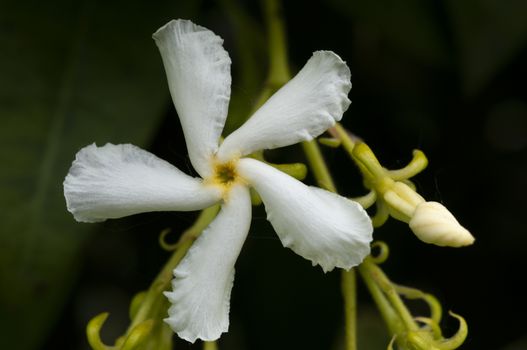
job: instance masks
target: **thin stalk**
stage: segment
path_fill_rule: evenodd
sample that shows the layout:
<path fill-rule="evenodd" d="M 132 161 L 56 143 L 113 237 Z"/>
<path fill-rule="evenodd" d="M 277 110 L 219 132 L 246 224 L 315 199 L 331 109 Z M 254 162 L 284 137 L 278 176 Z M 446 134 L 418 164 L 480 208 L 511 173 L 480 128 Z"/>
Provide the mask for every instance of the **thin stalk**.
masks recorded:
<path fill-rule="evenodd" d="M 281 5 L 279 0 L 264 0 L 264 8 L 268 34 L 268 45 L 270 56 L 270 62 L 268 80 L 268 85 L 275 85 L 279 87 L 286 83 L 290 78 L 291 76 L 288 63 L 287 46 L 284 23 L 281 14 L 282 10 Z"/>
<path fill-rule="evenodd" d="M 355 142 L 352 139 L 346 130 L 344 129 L 340 123 L 335 123 L 337 124 L 333 127 L 344 148 L 351 156 L 353 154 L 353 150 L 355 146 Z"/>
<path fill-rule="evenodd" d="M 346 333 L 345 346 L 345 350 L 357 350 L 357 346 L 356 341 L 357 337 L 356 330 L 356 326 L 349 326 L 356 323 L 357 315 L 357 309 L 356 286 L 356 276 L 355 269 L 351 269 L 348 271 L 342 270 L 341 277 L 341 286 L 344 300 L 345 320 L 345 335 Z"/>
<path fill-rule="evenodd" d="M 205 341 L 203 344 L 203 350 L 218 350 L 218 347 L 216 342 L 214 341 Z"/>
<path fill-rule="evenodd" d="M 379 268 L 368 258 L 366 258 L 361 266 L 366 273 L 364 275 L 368 274 L 384 293 L 395 311 L 397 313 L 408 331 L 415 331 L 419 329 L 413 317 L 408 310 L 399 296 L 396 289 L 380 268 Z"/>
<path fill-rule="evenodd" d="M 405 327 L 403 322 L 392 307 L 383 292 L 376 283 L 371 276 L 369 271 L 363 265 L 358 266 L 358 270 L 380 312 L 385 322 L 388 327 L 391 334 L 403 334 L 405 331 Z"/>
<path fill-rule="evenodd" d="M 250 113 L 250 115 L 254 114 L 275 92 L 288 82 L 291 77 L 288 64 L 287 45 L 284 33 L 285 29 L 280 13 L 281 11 L 279 1 L 275 0 L 263 0 L 263 4 L 265 16 L 268 39 L 269 65 L 269 71 L 267 79 L 263 88 L 259 95 L 253 108 Z"/>
<path fill-rule="evenodd" d="M 307 142 L 302 142 L 302 146 L 310 167 L 319 186 L 325 189 L 336 193 L 336 187 L 333 180 L 319 147 L 316 141 L 305 141 Z"/>

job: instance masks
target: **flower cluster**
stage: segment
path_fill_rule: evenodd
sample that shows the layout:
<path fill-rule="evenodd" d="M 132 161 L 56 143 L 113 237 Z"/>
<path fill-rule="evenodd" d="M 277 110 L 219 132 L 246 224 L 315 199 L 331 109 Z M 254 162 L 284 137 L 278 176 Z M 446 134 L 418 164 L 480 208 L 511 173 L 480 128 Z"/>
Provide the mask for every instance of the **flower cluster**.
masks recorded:
<path fill-rule="evenodd" d="M 432 201 L 427 201 L 415 191 L 415 187 L 410 179 L 425 168 L 429 162 L 426 157 L 420 150 L 415 150 L 413 159 L 406 167 L 396 170 L 385 169 L 379 162 L 370 148 L 364 142 L 359 142 L 353 148 L 351 152 L 363 174 L 366 187 L 371 190 L 371 199 L 368 204 L 362 204 L 367 207 L 375 202 L 377 207 L 377 213 L 373 219 L 375 227 L 382 225 L 389 216 L 401 221 L 408 223 L 410 228 L 417 237 L 424 242 L 441 246 L 460 247 L 473 244 L 475 239 L 470 232 L 461 225 L 445 206 L 440 203 Z"/>
<path fill-rule="evenodd" d="M 192 342 L 197 339 L 214 340 L 228 329 L 229 302 L 234 276 L 234 266 L 250 227 L 251 215 L 250 186 L 256 190 L 264 203 L 268 218 L 284 246 L 328 271 L 336 267 L 348 269 L 359 264 L 369 254 L 373 228 L 369 217 L 359 204 L 333 193 L 314 187 L 309 187 L 271 166 L 247 156 L 256 151 L 286 146 L 315 138 L 339 121 L 350 103 L 347 96 L 351 86 L 349 69 L 339 56 L 329 51 L 316 51 L 300 72 L 288 83 L 273 95 L 248 121 L 219 144 L 220 138 L 227 115 L 230 95 L 230 58 L 222 46 L 222 39 L 207 29 L 185 20 L 175 20 L 159 29 L 153 36 L 160 50 L 167 75 L 170 92 L 181 122 L 191 162 L 200 178 L 191 177 L 152 154 L 130 144 L 96 146 L 92 144 L 79 151 L 64 182 L 64 192 L 68 209 L 79 222 L 97 222 L 143 212 L 176 210 L 181 211 L 199 210 L 221 202 L 221 212 L 197 240 L 174 271 L 173 291 L 165 293 L 171 304 L 166 321 L 180 337 Z"/>

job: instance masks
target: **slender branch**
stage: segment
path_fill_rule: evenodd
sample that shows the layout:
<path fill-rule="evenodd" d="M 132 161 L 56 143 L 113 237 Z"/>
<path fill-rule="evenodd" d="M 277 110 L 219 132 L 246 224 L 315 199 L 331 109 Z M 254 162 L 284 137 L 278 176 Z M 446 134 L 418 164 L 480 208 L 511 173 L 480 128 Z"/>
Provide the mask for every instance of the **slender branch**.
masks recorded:
<path fill-rule="evenodd" d="M 346 336 L 345 345 L 345 350 L 357 350 L 357 346 L 356 341 L 357 337 L 356 330 L 357 309 L 356 286 L 356 276 L 355 269 L 351 269 L 348 271 L 342 270 L 341 277 L 341 286 L 344 299 L 345 323 L 345 332 Z"/>
<path fill-rule="evenodd" d="M 355 145 L 355 143 L 345 129 L 340 123 L 337 123 L 334 127 L 334 129 L 344 148 L 351 156 L 353 153 L 353 149 Z"/>
<path fill-rule="evenodd" d="M 218 347 L 216 342 L 214 341 L 205 341 L 203 344 L 203 350 L 218 350 Z"/>
<path fill-rule="evenodd" d="M 385 323 L 388 327 L 391 334 L 401 334 L 406 331 L 403 323 L 400 317 L 399 317 L 386 298 L 383 292 L 375 282 L 370 275 L 369 271 L 364 268 L 364 265 L 360 265 L 358 269 L 376 305 L 381 314 L 384 319 Z"/>
<path fill-rule="evenodd" d="M 268 45 L 270 57 L 270 63 L 268 79 L 268 84 L 280 87 L 288 81 L 291 76 L 288 63 L 287 46 L 285 32 L 285 28 L 281 14 L 282 9 L 279 0 L 264 0 L 264 6 L 268 35 Z"/>
<path fill-rule="evenodd" d="M 391 304 L 394 310 L 398 315 L 408 330 L 418 330 L 418 327 L 412 316 L 404 304 L 392 283 L 379 267 L 372 262 L 370 258 L 366 258 L 361 266 L 364 272 L 363 276 L 367 274 L 382 290 Z"/>
<path fill-rule="evenodd" d="M 332 192 L 337 192 L 336 187 L 333 180 L 322 154 L 320 149 L 317 143 L 313 140 L 314 141 L 307 141 L 302 143 L 302 146 L 310 167 L 319 186 Z"/>

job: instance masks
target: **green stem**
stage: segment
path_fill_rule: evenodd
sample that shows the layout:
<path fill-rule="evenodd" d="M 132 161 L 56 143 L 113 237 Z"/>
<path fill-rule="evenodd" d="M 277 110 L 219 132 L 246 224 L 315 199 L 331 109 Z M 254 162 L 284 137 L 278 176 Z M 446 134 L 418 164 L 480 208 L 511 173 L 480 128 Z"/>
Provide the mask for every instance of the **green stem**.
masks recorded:
<path fill-rule="evenodd" d="M 364 275 L 368 274 L 371 279 L 379 286 L 386 296 L 391 305 L 402 321 L 408 331 L 415 331 L 419 329 L 413 317 L 408 310 L 399 296 L 396 289 L 388 278 L 376 264 L 372 262 L 370 258 L 366 258 L 361 266 L 364 271 Z"/>
<path fill-rule="evenodd" d="M 373 181 L 386 177 L 385 171 L 369 147 L 363 142 L 356 143 L 351 137 L 344 127 L 341 124 L 337 123 L 333 129 L 341 142 L 343 147 L 362 172 L 363 176 L 368 180 Z"/>
<path fill-rule="evenodd" d="M 404 324 L 401 319 L 394 310 L 385 296 L 383 292 L 372 278 L 369 271 L 363 265 L 359 265 L 358 269 L 373 299 L 385 322 L 388 327 L 391 334 L 402 334 L 405 332 L 405 328 Z"/>
<path fill-rule="evenodd" d="M 269 70 L 268 76 L 264 86 L 258 97 L 250 114 L 251 116 L 257 110 L 279 89 L 288 82 L 291 77 L 288 64 L 287 47 L 285 36 L 285 29 L 280 14 L 280 8 L 279 1 L 275 0 L 263 0 L 263 4 L 266 21 L 267 33 L 268 34 Z"/>
<path fill-rule="evenodd" d="M 340 123 L 338 123 L 334 126 L 334 130 L 335 130 L 338 137 L 342 143 L 342 145 L 347 152 L 351 155 L 353 154 L 353 150 L 355 146 L 355 142 L 352 139 L 348 133 Z"/>
<path fill-rule="evenodd" d="M 203 344 L 203 350 L 218 350 L 218 347 L 216 342 L 214 341 L 205 341 Z"/>
<path fill-rule="evenodd" d="M 323 188 L 332 192 L 337 192 L 334 182 L 327 166 L 324 159 L 320 149 L 317 143 L 313 140 L 314 141 L 307 141 L 302 143 L 302 146 L 310 167 L 319 186 Z"/>
<path fill-rule="evenodd" d="M 345 330 L 346 335 L 345 348 L 347 350 L 356 350 L 357 346 L 356 341 L 357 337 L 356 330 L 357 309 L 356 286 L 356 274 L 354 269 L 350 269 L 349 271 L 342 270 L 341 277 L 342 281 L 341 283 L 344 300 L 345 322 L 346 327 Z"/>
<path fill-rule="evenodd" d="M 268 43 L 270 56 L 270 63 L 268 79 L 268 84 L 280 87 L 288 81 L 291 76 L 288 63 L 287 46 L 285 32 L 285 27 L 282 19 L 281 12 L 282 11 L 279 0 L 264 0 L 264 8 L 268 34 L 269 39 Z"/>

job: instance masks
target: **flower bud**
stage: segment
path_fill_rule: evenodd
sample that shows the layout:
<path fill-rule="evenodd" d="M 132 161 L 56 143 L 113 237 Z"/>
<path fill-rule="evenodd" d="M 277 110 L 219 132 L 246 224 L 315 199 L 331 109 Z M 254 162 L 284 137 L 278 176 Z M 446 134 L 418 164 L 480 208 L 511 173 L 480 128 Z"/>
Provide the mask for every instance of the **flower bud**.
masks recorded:
<path fill-rule="evenodd" d="M 421 202 L 416 208 L 414 214 L 409 222 L 409 226 L 417 237 L 424 242 L 443 246 L 458 247 L 470 245 L 474 242 L 474 238 L 469 231 L 462 227 L 452 214 L 439 202 Z"/>

